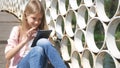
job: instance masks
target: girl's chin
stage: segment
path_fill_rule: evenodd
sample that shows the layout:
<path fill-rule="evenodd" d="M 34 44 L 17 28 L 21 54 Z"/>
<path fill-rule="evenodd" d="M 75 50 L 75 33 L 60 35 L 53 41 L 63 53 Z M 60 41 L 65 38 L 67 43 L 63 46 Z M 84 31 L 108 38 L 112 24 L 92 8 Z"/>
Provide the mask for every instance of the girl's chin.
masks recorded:
<path fill-rule="evenodd" d="M 36 28 L 38 26 L 31 26 L 31 28 Z"/>

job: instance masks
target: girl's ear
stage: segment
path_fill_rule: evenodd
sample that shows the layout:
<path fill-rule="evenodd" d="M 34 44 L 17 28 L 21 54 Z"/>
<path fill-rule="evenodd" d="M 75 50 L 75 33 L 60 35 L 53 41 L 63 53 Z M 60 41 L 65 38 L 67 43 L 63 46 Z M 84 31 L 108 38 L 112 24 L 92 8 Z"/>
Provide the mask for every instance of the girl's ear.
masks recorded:
<path fill-rule="evenodd" d="M 24 13 L 24 17 L 26 18 L 26 13 Z"/>
<path fill-rule="evenodd" d="M 25 12 L 24 15 L 24 20 L 27 21 L 27 16 Z"/>
<path fill-rule="evenodd" d="M 27 19 L 27 16 L 24 12 L 24 18 Z"/>

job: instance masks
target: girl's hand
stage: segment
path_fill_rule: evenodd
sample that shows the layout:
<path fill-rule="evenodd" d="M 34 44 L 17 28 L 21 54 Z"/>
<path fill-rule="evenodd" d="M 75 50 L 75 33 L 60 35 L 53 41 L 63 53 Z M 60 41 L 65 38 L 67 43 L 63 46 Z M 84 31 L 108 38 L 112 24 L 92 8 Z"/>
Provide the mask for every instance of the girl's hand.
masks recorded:
<path fill-rule="evenodd" d="M 35 27 L 34 27 L 30 29 L 29 29 L 24 36 L 23 41 L 27 43 L 29 41 L 35 37 L 34 33 L 35 34 L 37 32 Z"/>

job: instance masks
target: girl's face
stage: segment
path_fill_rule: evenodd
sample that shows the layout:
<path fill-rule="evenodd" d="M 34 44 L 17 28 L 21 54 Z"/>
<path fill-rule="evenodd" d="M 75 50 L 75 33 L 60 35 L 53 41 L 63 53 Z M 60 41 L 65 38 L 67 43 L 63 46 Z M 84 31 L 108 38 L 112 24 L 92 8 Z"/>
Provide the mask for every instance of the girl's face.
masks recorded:
<path fill-rule="evenodd" d="M 37 27 L 41 24 L 42 16 L 40 13 L 37 13 L 33 14 L 27 15 L 27 22 L 30 28 L 35 27 Z"/>

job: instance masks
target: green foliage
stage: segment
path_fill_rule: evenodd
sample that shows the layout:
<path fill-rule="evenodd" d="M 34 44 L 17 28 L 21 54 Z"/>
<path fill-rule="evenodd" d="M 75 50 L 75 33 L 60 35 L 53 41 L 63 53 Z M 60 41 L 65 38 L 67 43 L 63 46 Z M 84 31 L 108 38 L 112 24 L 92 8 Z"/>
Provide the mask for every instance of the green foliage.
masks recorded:
<path fill-rule="evenodd" d="M 109 18 L 113 17 L 117 9 L 118 4 L 118 0 L 104 0 L 104 3 L 106 14 Z"/>
<path fill-rule="evenodd" d="M 120 23 L 116 29 L 115 36 L 117 48 L 120 50 Z"/>
<path fill-rule="evenodd" d="M 103 26 L 100 21 L 98 21 L 95 26 L 94 31 L 94 39 L 96 44 L 98 48 L 101 48 L 102 45 L 104 40 L 104 34 L 105 36 L 104 31 L 104 30 Z"/>
<path fill-rule="evenodd" d="M 108 54 L 105 54 L 105 57 L 103 61 L 103 68 L 116 68 L 115 66 L 115 62 L 114 64 L 112 57 Z"/>

